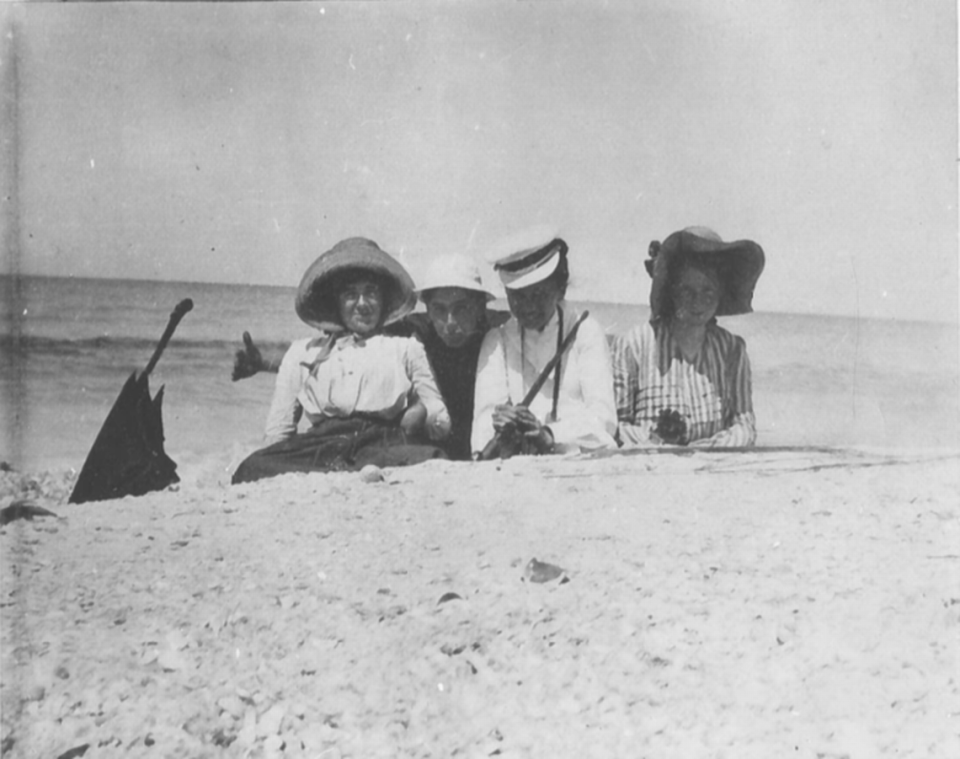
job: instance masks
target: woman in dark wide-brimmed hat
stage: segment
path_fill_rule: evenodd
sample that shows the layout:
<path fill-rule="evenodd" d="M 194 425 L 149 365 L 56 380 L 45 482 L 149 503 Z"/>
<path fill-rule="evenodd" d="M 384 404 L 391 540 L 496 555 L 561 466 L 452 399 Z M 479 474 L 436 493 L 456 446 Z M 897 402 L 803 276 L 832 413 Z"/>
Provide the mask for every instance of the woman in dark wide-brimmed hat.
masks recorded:
<path fill-rule="evenodd" d="M 749 240 L 724 243 L 712 229 L 691 227 L 671 235 L 662 243 L 652 241 L 645 266 L 652 279 L 650 299 L 651 320 L 613 340 L 613 366 L 620 439 L 625 448 L 665 444 L 724 447 L 752 446 L 757 435 L 752 404 L 750 367 L 744 340 L 717 325 L 715 317 L 751 313 L 753 292 L 764 265 L 763 248 Z"/>
<path fill-rule="evenodd" d="M 255 452 L 240 465 L 233 477 L 234 483 L 251 481 L 287 472 L 353 470 L 368 464 L 398 466 L 444 456 L 430 441 L 441 439 L 450 431 L 449 418 L 421 344 L 413 338 L 386 336 L 381 329 L 411 312 L 416 300 L 414 284 L 404 267 L 368 239 L 350 237 L 320 256 L 305 273 L 296 296 L 296 312 L 303 321 L 319 330 L 319 336 L 293 342 L 281 363 L 266 428 L 268 447 Z M 310 428 L 297 435 L 298 424 L 304 416 Z"/>

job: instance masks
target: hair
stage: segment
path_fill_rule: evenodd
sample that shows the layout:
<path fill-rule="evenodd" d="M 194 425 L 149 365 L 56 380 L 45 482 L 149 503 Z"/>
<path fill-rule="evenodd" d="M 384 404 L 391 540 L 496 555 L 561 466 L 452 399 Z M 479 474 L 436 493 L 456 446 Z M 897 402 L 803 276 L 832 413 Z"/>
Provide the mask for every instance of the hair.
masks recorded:
<path fill-rule="evenodd" d="M 559 259 L 556 269 L 543 281 L 551 283 L 558 287 L 562 294 L 565 296 L 570 277 L 568 260 L 566 247 L 564 246 L 558 251 Z"/>

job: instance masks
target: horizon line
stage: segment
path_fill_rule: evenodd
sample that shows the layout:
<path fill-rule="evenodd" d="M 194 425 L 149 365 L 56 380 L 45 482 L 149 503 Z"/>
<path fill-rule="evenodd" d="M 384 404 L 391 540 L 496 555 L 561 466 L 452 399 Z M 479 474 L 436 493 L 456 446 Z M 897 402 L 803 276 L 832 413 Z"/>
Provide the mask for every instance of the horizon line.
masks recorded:
<path fill-rule="evenodd" d="M 233 287 L 253 287 L 296 290 L 297 286 L 263 283 L 227 282 L 223 281 L 147 278 L 74 275 L 68 275 L 33 273 L 18 273 L 0 272 L 0 278 L 16 280 L 24 278 L 101 281 L 140 283 L 174 284 L 191 285 L 209 285 Z M 953 319 L 907 318 L 893 316 L 865 316 L 853 314 L 826 312 L 773 310 L 755 310 L 751 313 L 774 315 L 863 319 L 950 325 L 960 328 L 960 312 Z M 574 302 L 603 304 L 607 305 L 649 307 L 649 303 L 615 300 L 605 300 L 593 298 L 569 298 Z M 506 301 L 505 296 L 498 295 L 495 301 Z M 741 314 L 726 318 L 749 315 Z"/>

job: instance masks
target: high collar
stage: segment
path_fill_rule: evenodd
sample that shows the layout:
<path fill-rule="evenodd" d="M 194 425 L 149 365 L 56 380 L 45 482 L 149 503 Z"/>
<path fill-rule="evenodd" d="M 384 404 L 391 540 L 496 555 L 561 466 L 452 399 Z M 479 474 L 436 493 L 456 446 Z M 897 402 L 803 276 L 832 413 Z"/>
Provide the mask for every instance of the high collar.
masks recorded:
<path fill-rule="evenodd" d="M 362 337 L 346 331 L 334 332 L 321 331 L 319 335 L 309 341 L 306 347 L 304 356 L 300 363 L 314 374 L 321 363 L 327 360 L 334 350 L 343 350 L 350 347 L 363 347 L 367 342 L 380 333 L 378 332 Z"/>
<path fill-rule="evenodd" d="M 341 349 L 353 346 L 360 347 L 365 346 L 368 342 L 380 333 L 374 332 L 362 336 L 352 332 L 345 332 L 333 336 L 334 342 L 334 346 Z"/>
<path fill-rule="evenodd" d="M 521 325 L 517 319 L 517 323 L 521 333 L 540 335 L 551 334 L 557 330 L 559 323 L 559 310 L 564 308 L 564 303 L 560 302 L 554 312 L 543 327 L 539 330 L 526 328 Z"/>

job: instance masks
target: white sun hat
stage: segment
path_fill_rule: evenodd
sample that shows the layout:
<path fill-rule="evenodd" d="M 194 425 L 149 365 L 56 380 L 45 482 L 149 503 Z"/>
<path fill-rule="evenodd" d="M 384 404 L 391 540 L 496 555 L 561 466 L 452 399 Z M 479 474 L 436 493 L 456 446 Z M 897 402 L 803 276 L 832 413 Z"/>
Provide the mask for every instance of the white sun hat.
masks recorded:
<path fill-rule="evenodd" d="M 425 292 L 440 288 L 455 287 L 482 293 L 488 301 L 497 297 L 483 285 L 478 266 L 474 260 L 465 254 L 456 253 L 440 256 L 433 260 L 418 283 L 417 293 L 422 299 Z"/>

